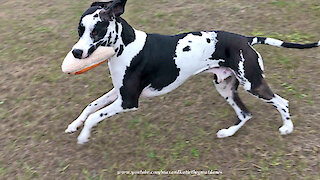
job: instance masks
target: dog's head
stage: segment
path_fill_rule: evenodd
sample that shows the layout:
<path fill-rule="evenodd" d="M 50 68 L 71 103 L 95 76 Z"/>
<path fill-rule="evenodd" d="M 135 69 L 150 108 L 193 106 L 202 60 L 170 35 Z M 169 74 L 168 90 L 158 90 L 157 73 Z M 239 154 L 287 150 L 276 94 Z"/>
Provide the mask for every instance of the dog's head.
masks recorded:
<path fill-rule="evenodd" d="M 89 56 L 101 45 L 107 45 L 108 38 L 111 38 L 107 36 L 111 36 L 114 30 L 115 22 L 115 18 L 119 16 L 124 13 L 124 8 L 127 0 L 113 0 L 108 2 L 94 2 L 91 6 L 82 16 L 79 23 L 78 29 L 79 37 L 79 41 L 73 46 L 72 51 L 74 57 L 80 59 L 85 58 Z"/>

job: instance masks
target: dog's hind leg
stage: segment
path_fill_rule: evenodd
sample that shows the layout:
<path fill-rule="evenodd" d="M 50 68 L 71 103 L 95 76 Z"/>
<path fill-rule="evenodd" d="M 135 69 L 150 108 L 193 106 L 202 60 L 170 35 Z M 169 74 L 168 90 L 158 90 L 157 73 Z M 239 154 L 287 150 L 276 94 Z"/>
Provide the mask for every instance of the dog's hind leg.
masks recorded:
<path fill-rule="evenodd" d="M 236 113 L 238 117 L 238 120 L 236 124 L 232 126 L 227 129 L 222 129 L 216 133 L 218 138 L 223 138 L 231 136 L 235 134 L 252 116 L 241 100 L 238 95 L 238 91 L 237 90 L 239 85 L 239 81 L 236 79 L 234 75 L 231 76 L 226 79 L 220 83 L 217 80 L 217 75 L 215 75 L 215 79 L 214 84 L 217 90 L 224 99 L 232 106 Z"/>
<path fill-rule="evenodd" d="M 273 93 L 271 89 L 269 87 L 264 79 L 262 77 L 260 85 L 256 86 L 255 86 L 249 91 L 250 93 L 268 103 L 272 104 L 280 113 L 282 118 L 283 124 L 283 125 L 279 130 L 281 134 L 282 135 L 286 135 L 292 133 L 294 127 L 290 117 L 289 108 L 289 102 L 278 95 Z"/>
<path fill-rule="evenodd" d="M 76 120 L 71 123 L 65 131 L 67 133 L 72 133 L 76 131 L 78 127 L 80 127 L 83 123 L 88 117 L 91 114 L 102 108 L 107 105 L 113 102 L 117 99 L 117 93 L 115 89 L 112 89 L 111 91 L 101 97 L 90 104 L 85 108 L 81 114 Z"/>
<path fill-rule="evenodd" d="M 282 135 L 290 134 L 293 130 L 293 124 L 290 117 L 288 101 L 273 93 L 266 82 L 263 76 L 263 72 L 261 67 L 262 63 L 261 57 L 251 48 L 244 51 L 240 50 L 240 59 L 237 68 L 233 69 L 241 85 L 243 85 L 245 90 L 264 101 L 273 105 L 280 113 L 282 117 L 283 122 L 283 126 L 279 130 Z"/>

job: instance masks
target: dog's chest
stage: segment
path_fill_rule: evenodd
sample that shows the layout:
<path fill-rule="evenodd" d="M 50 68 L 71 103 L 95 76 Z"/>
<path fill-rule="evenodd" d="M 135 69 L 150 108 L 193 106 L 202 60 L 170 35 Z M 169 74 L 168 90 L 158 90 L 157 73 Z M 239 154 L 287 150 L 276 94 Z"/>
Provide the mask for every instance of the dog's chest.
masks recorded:
<path fill-rule="evenodd" d="M 127 68 L 130 67 L 131 63 L 135 56 L 137 56 L 139 53 L 143 48 L 144 47 L 147 35 L 144 32 L 135 30 L 136 38 L 136 40 L 125 47 L 122 54 L 121 54 L 118 58 L 116 54 L 113 58 L 112 57 L 108 63 L 108 64 L 114 87 L 119 90 L 123 85 L 123 80 L 126 73 Z"/>

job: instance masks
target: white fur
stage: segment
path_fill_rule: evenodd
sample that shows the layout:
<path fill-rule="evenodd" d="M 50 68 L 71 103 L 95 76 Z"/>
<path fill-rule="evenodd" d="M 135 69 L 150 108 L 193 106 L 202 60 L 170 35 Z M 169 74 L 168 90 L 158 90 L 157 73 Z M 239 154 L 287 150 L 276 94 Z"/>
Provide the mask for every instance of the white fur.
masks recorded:
<path fill-rule="evenodd" d="M 79 136 L 78 137 L 78 144 L 83 144 L 87 142 L 90 136 L 90 134 L 92 127 L 96 126 L 97 124 L 98 123 L 104 119 L 112 116 L 115 115 L 115 114 L 123 111 L 123 109 L 121 106 L 122 101 L 121 101 L 119 97 L 117 100 L 110 105 L 90 115 L 85 122 L 84 128 L 82 130 Z M 103 116 L 100 115 L 103 114 Z"/>
<path fill-rule="evenodd" d="M 281 46 L 284 42 L 283 41 L 271 38 L 266 38 L 265 43 L 266 44 L 278 47 L 282 47 Z"/>
<path fill-rule="evenodd" d="M 292 133 L 294 129 L 294 127 L 292 121 L 285 121 L 282 127 L 279 128 L 280 134 L 283 135 L 287 135 Z"/>
<path fill-rule="evenodd" d="M 246 79 L 245 75 L 245 71 L 244 64 L 245 60 L 243 55 L 243 51 L 241 50 L 240 49 L 240 54 L 241 60 L 240 60 L 238 65 L 239 69 L 239 76 L 238 78 L 240 79 L 240 83 L 244 86 L 244 89 L 248 91 L 249 90 L 251 90 L 251 83 Z"/>
<path fill-rule="evenodd" d="M 252 42 L 251 45 L 257 44 L 258 43 L 258 39 L 259 38 L 255 37 Z"/>
<path fill-rule="evenodd" d="M 237 125 L 232 126 L 227 129 L 222 129 L 216 133 L 218 138 L 223 138 L 231 136 L 235 134 L 248 120 L 252 118 L 253 117 L 249 114 L 245 114 L 246 116 L 245 118 L 243 115 L 244 112 L 243 112 L 233 99 L 233 91 L 234 91 L 233 87 L 236 79 L 234 75 L 230 76 L 233 78 L 229 79 L 228 79 L 218 84 L 214 83 L 215 86 L 220 95 L 226 99 L 227 99 L 227 101 L 233 108 L 241 122 Z"/>
<path fill-rule="evenodd" d="M 293 124 L 290 118 L 289 107 L 288 101 L 284 99 L 278 95 L 274 95 L 276 96 L 274 98 L 270 100 L 280 113 L 283 121 L 283 125 L 279 130 L 282 135 L 286 135 L 292 133 L 294 128 L 293 125 Z"/>
<path fill-rule="evenodd" d="M 116 55 L 111 58 L 108 63 L 110 71 L 112 77 L 113 84 L 116 89 L 120 89 L 123 85 L 123 81 L 126 69 L 130 66 L 131 62 L 136 55 L 138 55 L 143 48 L 145 44 L 147 35 L 146 33 L 141 31 L 135 30 L 136 38 L 136 40 L 125 47 L 123 52 L 118 58 L 117 55 Z M 120 35 L 122 31 L 122 27 L 120 25 L 119 29 L 119 33 Z M 118 43 L 120 44 L 120 38 Z"/>
<path fill-rule="evenodd" d="M 318 43 L 318 46 L 320 46 L 320 40 Z"/>
<path fill-rule="evenodd" d="M 78 127 L 80 127 L 83 123 L 88 117 L 88 116 L 96 111 L 101 108 L 115 101 L 117 98 L 118 97 L 117 92 L 115 89 L 112 89 L 112 90 L 86 107 L 79 117 L 73 122 L 71 123 L 65 131 L 67 133 L 72 133 L 76 131 Z"/>
<path fill-rule="evenodd" d="M 219 67 L 221 68 L 213 68 L 204 72 L 208 73 L 212 73 L 216 75 L 217 77 L 217 81 L 218 83 L 222 83 L 224 80 L 233 75 L 233 71 L 229 68 L 223 67 Z"/>

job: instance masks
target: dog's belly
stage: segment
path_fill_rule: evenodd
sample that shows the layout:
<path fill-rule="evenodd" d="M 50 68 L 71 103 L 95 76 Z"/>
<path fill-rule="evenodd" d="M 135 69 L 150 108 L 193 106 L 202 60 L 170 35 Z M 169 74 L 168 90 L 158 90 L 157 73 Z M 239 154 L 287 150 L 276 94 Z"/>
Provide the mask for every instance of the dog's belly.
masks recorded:
<path fill-rule="evenodd" d="M 157 90 L 151 87 L 151 85 L 150 85 L 143 90 L 141 94 L 141 97 L 153 97 L 163 95 L 170 92 L 177 88 L 187 80 L 189 78 L 184 78 L 183 81 L 180 77 L 180 80 L 174 82 L 168 86 L 163 88 L 162 90 Z M 206 70 L 200 72 L 207 73 L 212 73 L 216 75 L 217 77 L 217 82 L 220 83 L 222 82 L 229 77 L 233 75 L 232 69 L 231 71 L 230 68 L 222 67 L 218 68 L 213 68 Z"/>

